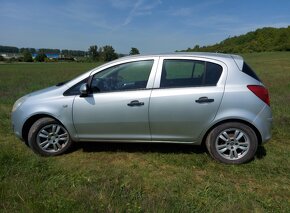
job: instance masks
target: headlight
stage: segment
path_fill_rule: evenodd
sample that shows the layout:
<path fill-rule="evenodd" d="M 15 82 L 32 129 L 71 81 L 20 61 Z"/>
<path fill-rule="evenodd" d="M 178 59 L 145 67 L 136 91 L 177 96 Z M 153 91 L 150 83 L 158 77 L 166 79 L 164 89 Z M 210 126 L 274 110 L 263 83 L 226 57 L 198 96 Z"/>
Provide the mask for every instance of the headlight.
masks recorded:
<path fill-rule="evenodd" d="M 27 96 L 24 96 L 20 98 L 14 103 L 12 110 L 12 112 L 16 111 L 18 107 L 19 108 L 22 104 L 27 98 Z"/>

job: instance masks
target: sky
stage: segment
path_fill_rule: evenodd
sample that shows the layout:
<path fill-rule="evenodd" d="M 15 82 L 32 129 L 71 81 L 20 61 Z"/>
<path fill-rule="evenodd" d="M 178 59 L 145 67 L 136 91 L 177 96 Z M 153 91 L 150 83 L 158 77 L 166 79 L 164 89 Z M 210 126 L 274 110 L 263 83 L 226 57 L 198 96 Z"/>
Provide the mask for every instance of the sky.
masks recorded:
<path fill-rule="evenodd" d="M 112 45 L 118 53 L 129 53 L 131 47 L 137 47 L 143 54 L 154 53 L 166 53 L 184 49 L 198 45 L 208 45 L 217 43 L 231 36 L 240 35 L 264 27 L 287 27 L 290 23 L 290 0 L 161 0 L 51 0 L 47 1 L 35 0 L 0 0 L 0 45 L 6 45 L 19 47 L 48 48 L 86 50 L 92 45 L 102 46 L 107 45 Z"/>

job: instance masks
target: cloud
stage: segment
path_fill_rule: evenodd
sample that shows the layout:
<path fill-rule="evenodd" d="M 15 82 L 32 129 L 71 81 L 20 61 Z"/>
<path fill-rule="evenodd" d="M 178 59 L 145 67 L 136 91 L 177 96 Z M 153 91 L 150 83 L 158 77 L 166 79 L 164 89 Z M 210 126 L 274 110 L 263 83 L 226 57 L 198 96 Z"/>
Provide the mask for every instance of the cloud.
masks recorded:
<path fill-rule="evenodd" d="M 130 12 L 125 21 L 122 25 L 122 26 L 126 26 L 127 25 L 132 21 L 133 17 L 135 17 L 137 14 L 139 8 L 143 1 L 144 0 L 137 0 L 137 2 L 135 3 L 133 8 Z"/>
<path fill-rule="evenodd" d="M 25 2 L 21 2 L 5 1 L 6 2 L 1 2 L 0 13 L 0 17 L 3 17 L 5 19 L 10 19 L 22 21 L 34 21 L 35 19 L 35 17 L 42 17 L 43 15 L 44 14 L 38 11 L 40 10 L 34 10 L 32 14 L 31 9 L 32 8 L 29 8 Z M 38 6 L 37 4 L 35 7 Z"/>
<path fill-rule="evenodd" d="M 84 24 L 86 27 L 89 23 L 89 25 L 106 30 L 112 30 L 113 28 L 111 24 L 107 21 L 106 14 L 101 9 L 101 7 L 92 6 L 89 1 L 85 3 L 74 0 L 76 1 L 71 1 L 60 9 L 58 12 L 62 16 L 64 16 L 69 19 Z"/>
<path fill-rule="evenodd" d="M 157 6 L 161 4 L 161 0 L 110 0 L 106 3 L 100 1 L 99 4 L 90 4 L 90 0 L 85 2 L 76 0 L 72 0 L 67 3 L 59 12 L 66 16 L 69 19 L 74 20 L 78 22 L 97 27 L 104 30 L 115 31 L 120 29 L 125 26 L 129 25 L 137 16 L 146 16 L 152 14 L 152 12 Z"/>
<path fill-rule="evenodd" d="M 109 1 L 112 6 L 113 7 L 120 10 L 128 9 L 129 8 L 133 5 L 135 4 L 133 3 L 137 1 L 133 0 L 109 0 Z"/>
<path fill-rule="evenodd" d="M 184 17 L 188 17 L 192 15 L 192 8 L 180 8 L 176 9 L 172 11 L 171 10 L 171 15 L 175 16 Z"/>
<path fill-rule="evenodd" d="M 213 29 L 219 29 L 225 26 L 239 26 L 239 25 L 241 22 L 238 18 L 234 16 L 224 15 L 211 15 L 213 16 L 209 16 L 202 18 L 204 19 L 199 19 L 195 17 L 187 19 L 185 22 L 185 24 L 189 26 L 206 28 Z"/>
<path fill-rule="evenodd" d="M 124 22 L 121 26 L 125 26 L 129 24 L 130 24 L 134 17 L 139 16 L 149 15 L 151 14 L 153 9 L 159 5 L 162 4 L 161 0 L 152 0 L 154 1 L 148 0 L 150 1 L 142 0 L 137 0 L 134 5 L 129 14 L 126 18 Z"/>
<path fill-rule="evenodd" d="M 213 0 L 211 1 L 207 1 L 196 3 L 192 3 L 192 2 L 188 5 L 183 6 L 179 8 L 173 7 L 172 7 L 167 11 L 168 15 L 172 16 L 183 17 L 189 17 L 194 16 L 198 14 L 200 15 L 204 13 L 207 9 L 213 6 L 223 3 L 223 0 Z"/>

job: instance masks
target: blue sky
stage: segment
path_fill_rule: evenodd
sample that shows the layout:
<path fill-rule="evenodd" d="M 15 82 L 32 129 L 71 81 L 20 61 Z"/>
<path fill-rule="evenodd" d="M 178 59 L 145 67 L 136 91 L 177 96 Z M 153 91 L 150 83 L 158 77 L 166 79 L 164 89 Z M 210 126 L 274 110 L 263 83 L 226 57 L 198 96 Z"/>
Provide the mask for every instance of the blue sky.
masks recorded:
<path fill-rule="evenodd" d="M 131 47 L 137 47 L 141 53 L 149 53 L 170 52 L 188 48 L 197 44 L 202 45 L 214 44 L 230 36 L 239 35 L 260 28 L 268 26 L 275 27 L 287 27 L 290 23 L 290 0 L 202 0 L 198 1 L 194 0 L 51 0 L 47 1 L 35 0 L 0 0 L 0 45 L 8 45 L 20 47 L 74 49 L 87 50 L 89 46 L 95 44 L 99 46 L 110 44 L 120 53 L 128 53 Z"/>

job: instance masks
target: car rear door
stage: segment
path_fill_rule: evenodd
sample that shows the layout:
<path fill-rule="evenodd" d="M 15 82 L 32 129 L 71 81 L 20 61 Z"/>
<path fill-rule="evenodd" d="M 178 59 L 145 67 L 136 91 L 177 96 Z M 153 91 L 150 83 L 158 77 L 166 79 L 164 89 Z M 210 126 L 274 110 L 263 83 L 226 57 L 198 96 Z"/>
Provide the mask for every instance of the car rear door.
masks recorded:
<path fill-rule="evenodd" d="M 192 142 L 196 141 L 201 133 L 209 124 L 214 118 L 217 112 L 222 99 L 227 71 L 226 65 L 221 62 L 201 58 L 163 57 L 160 59 L 155 81 L 154 88 L 151 94 L 150 103 L 149 117 L 151 133 L 153 141 L 169 141 Z"/>

